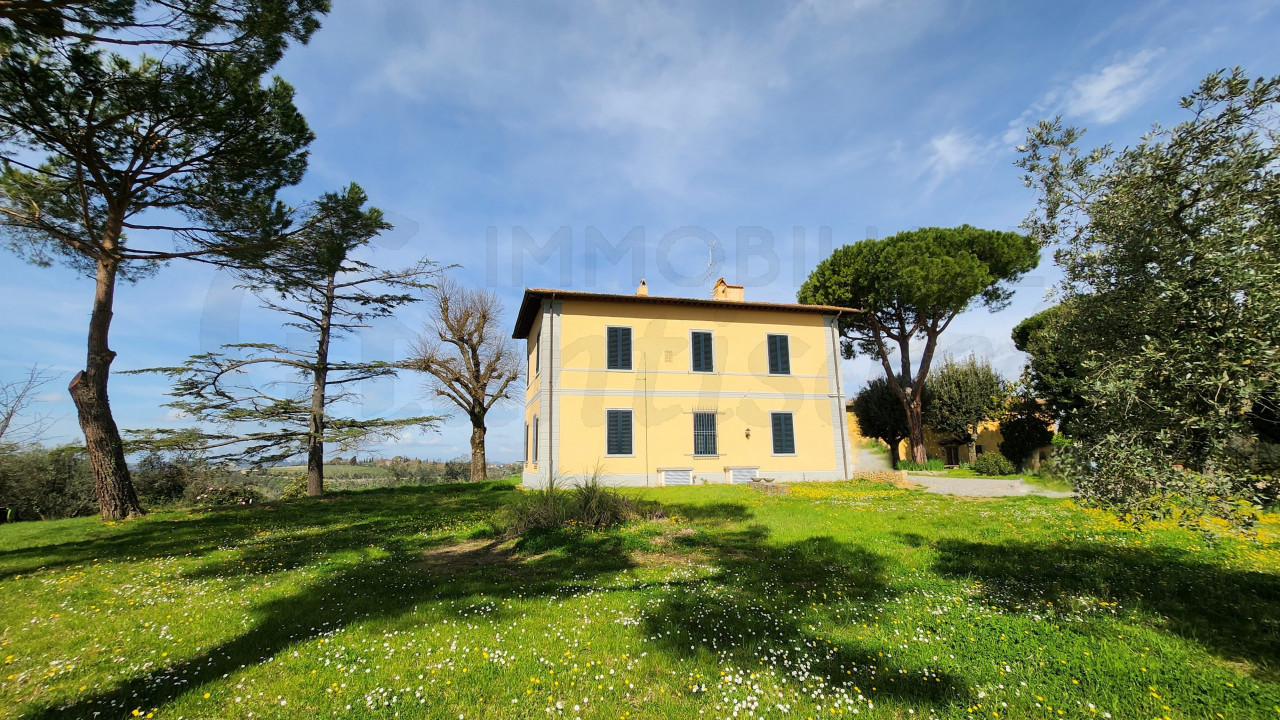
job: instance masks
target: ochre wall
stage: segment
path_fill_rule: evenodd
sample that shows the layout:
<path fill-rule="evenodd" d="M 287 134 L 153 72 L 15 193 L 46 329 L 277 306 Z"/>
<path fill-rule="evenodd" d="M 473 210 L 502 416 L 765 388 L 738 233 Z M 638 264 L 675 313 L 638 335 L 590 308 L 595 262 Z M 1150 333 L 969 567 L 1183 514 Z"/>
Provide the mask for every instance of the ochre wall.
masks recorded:
<path fill-rule="evenodd" d="M 714 307 L 562 300 L 555 328 L 559 370 L 555 380 L 556 420 L 560 433 L 555 462 L 558 475 L 588 474 L 599 464 L 606 474 L 651 475 L 647 484 L 658 484 L 657 471 L 664 468 L 692 468 L 696 480 L 723 481 L 726 467 L 759 467 L 759 476 L 813 472 L 839 473 L 856 462 L 844 442 L 843 405 L 832 394 L 833 343 L 822 314 L 736 308 L 731 301 Z M 633 454 L 625 457 L 605 455 L 605 410 L 614 408 L 633 409 Z M 632 327 L 632 370 L 606 370 L 606 330 L 608 326 Z M 693 414 L 694 410 L 717 412 L 717 457 L 693 456 Z M 770 411 L 793 412 L 796 453 L 788 455 L 773 455 Z M 714 373 L 691 372 L 690 331 L 712 331 Z M 790 341 L 790 375 L 768 375 L 767 334 L 786 334 Z M 532 377 L 526 397 L 530 408 L 547 403 L 545 381 Z M 548 359 L 544 353 L 541 370 L 548 372 Z"/>

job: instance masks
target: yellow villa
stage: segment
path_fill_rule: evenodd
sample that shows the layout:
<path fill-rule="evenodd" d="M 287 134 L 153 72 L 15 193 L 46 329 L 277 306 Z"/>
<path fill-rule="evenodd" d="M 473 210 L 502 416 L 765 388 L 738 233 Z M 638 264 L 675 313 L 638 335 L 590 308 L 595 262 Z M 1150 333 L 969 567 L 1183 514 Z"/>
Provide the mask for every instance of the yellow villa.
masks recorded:
<path fill-rule="evenodd" d="M 838 316 L 851 310 L 835 307 L 745 301 L 742 287 L 728 284 L 721 278 L 708 299 L 650 296 L 643 281 L 635 296 L 546 289 L 526 289 L 512 336 L 527 341 L 528 360 L 525 420 L 524 485 L 543 488 L 551 478 L 573 479 L 600 470 L 602 482 L 613 485 L 652 486 L 744 482 L 757 478 L 791 481 L 848 479 L 856 462 L 846 422 L 839 367 Z"/>

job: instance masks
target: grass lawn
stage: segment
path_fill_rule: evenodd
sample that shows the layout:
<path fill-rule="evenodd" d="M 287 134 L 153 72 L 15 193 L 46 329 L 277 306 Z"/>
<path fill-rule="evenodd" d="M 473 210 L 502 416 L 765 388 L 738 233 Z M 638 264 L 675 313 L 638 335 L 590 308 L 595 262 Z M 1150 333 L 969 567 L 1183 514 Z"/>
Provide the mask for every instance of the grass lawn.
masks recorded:
<path fill-rule="evenodd" d="M 157 513 L 141 521 L 110 525 L 91 519 L 0 526 L 0 715 L 36 718 L 232 718 L 561 718 L 830 717 L 915 718 L 1280 718 L 1280 517 L 1269 515 L 1257 542 L 1218 541 L 1171 527 L 1135 531 L 1067 501 L 1033 497 L 969 501 L 864 483 L 798 485 L 787 495 L 765 495 L 748 487 L 712 486 L 636 491 L 663 504 L 668 516 L 607 533 L 575 532 L 535 536 L 515 544 L 492 539 L 487 519 L 515 496 L 514 482 L 381 489 L 247 509 Z"/>

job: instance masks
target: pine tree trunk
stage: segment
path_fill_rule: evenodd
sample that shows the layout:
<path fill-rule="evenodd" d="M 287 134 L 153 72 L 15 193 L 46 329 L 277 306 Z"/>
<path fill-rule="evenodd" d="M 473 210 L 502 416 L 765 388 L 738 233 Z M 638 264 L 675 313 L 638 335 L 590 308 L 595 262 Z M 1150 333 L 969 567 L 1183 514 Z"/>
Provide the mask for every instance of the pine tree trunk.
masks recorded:
<path fill-rule="evenodd" d="M 77 410 L 78 419 L 84 435 L 94 477 L 101 515 L 104 520 L 119 520 L 144 514 L 132 484 L 119 431 L 111 413 L 107 390 L 110 368 L 116 354 L 109 349 L 108 340 L 118 266 L 117 260 L 107 259 L 98 261 L 95 293 L 89 327 L 86 368 L 75 375 L 68 388 Z"/>
<path fill-rule="evenodd" d="M 486 428 L 483 422 L 483 418 L 473 420 L 473 429 L 471 435 L 470 445 L 471 449 L 470 480 L 474 482 L 482 481 L 487 479 L 487 468 L 485 456 L 485 440 Z"/>
<path fill-rule="evenodd" d="M 976 461 L 977 456 L 976 447 L 976 435 L 971 435 L 968 445 L 969 464 L 971 464 Z"/>
<path fill-rule="evenodd" d="M 307 443 L 307 493 L 310 497 L 324 494 L 324 470 L 323 413 L 318 415 L 312 412 L 311 425 Z"/>
<path fill-rule="evenodd" d="M 307 442 L 307 494 L 312 497 L 324 494 L 324 442 L 328 360 L 331 331 L 331 322 L 335 300 L 335 276 L 331 274 L 328 278 L 324 304 L 321 311 L 315 364 L 313 370 L 313 383 L 311 397 L 309 426 Z"/>
<path fill-rule="evenodd" d="M 907 418 L 912 462 L 923 465 L 927 462 L 924 439 L 921 402 L 918 398 L 913 401 L 904 403 Z"/>
<path fill-rule="evenodd" d="M 889 445 L 889 450 L 891 462 L 891 469 L 896 470 L 900 461 L 900 455 L 899 446 L 902 439 L 898 439 Z"/>

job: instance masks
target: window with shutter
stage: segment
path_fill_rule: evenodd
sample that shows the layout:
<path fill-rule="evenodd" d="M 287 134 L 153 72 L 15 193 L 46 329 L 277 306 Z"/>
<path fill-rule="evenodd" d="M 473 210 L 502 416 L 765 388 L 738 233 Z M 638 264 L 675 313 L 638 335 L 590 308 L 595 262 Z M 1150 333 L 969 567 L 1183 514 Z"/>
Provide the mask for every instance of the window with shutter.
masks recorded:
<path fill-rule="evenodd" d="M 606 416 L 606 455 L 633 455 L 632 432 L 632 410 L 609 409 Z"/>
<path fill-rule="evenodd" d="M 713 351 L 713 336 L 712 332 L 694 331 L 691 335 L 691 368 L 693 372 L 714 372 Z"/>
<path fill-rule="evenodd" d="M 769 373 L 779 375 L 790 375 L 789 351 L 789 337 L 785 335 L 779 335 L 769 334 L 767 338 Z"/>
<path fill-rule="evenodd" d="M 717 454 L 716 418 L 715 412 L 694 412 L 693 416 L 694 422 L 694 456 L 713 456 Z"/>
<path fill-rule="evenodd" d="M 531 461 L 536 464 L 538 461 L 538 447 L 539 425 L 539 419 L 537 415 L 534 415 L 532 425 L 531 452 Z"/>
<path fill-rule="evenodd" d="M 776 412 L 771 414 L 773 453 L 780 455 L 795 454 L 793 419 L 792 413 L 786 412 Z"/>
<path fill-rule="evenodd" d="M 631 370 L 632 366 L 631 327 L 607 327 L 606 332 L 606 365 L 607 369 Z"/>

